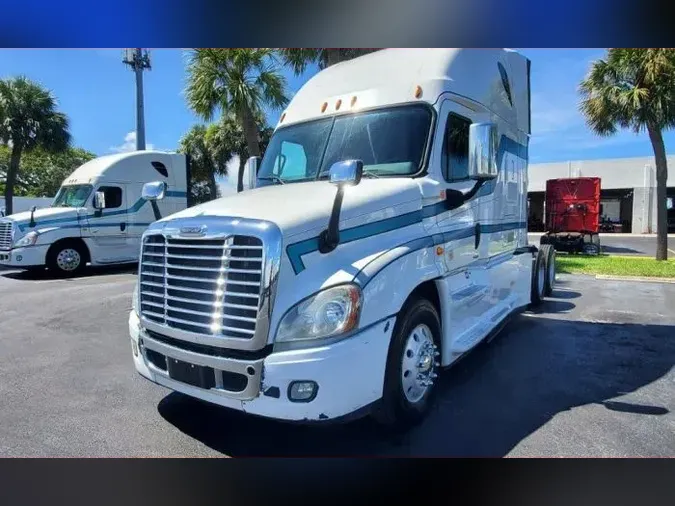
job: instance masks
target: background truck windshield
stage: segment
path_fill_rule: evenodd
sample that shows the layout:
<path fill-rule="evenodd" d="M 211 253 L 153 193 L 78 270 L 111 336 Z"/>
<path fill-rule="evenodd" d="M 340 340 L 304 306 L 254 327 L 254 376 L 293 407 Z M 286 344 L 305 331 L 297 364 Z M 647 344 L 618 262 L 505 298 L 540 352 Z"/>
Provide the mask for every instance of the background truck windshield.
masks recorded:
<path fill-rule="evenodd" d="M 261 179 L 277 177 L 286 182 L 313 179 L 327 175 L 332 164 L 346 159 L 361 159 L 364 164 L 364 170 L 379 176 L 396 175 L 401 176 L 414 174 L 420 170 L 431 126 L 432 112 L 426 105 L 411 105 L 334 117 L 281 128 L 274 134 L 267 149 L 258 174 Z"/>
<path fill-rule="evenodd" d="M 85 204 L 92 190 L 92 185 L 70 185 L 68 186 L 62 186 L 56 196 L 52 204 L 52 207 L 83 207 Z"/>

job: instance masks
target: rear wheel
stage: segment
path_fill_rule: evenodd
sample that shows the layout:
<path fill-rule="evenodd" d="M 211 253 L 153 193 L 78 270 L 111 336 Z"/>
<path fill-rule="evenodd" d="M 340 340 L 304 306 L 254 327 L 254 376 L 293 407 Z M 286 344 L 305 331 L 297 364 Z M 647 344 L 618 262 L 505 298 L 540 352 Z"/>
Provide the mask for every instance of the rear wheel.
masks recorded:
<path fill-rule="evenodd" d="M 540 252 L 544 261 L 545 272 L 544 285 L 544 290 L 543 292 L 544 296 L 551 296 L 555 283 L 555 270 L 556 256 L 555 249 L 550 245 L 545 245 L 541 247 Z"/>
<path fill-rule="evenodd" d="M 422 421 L 431 406 L 437 388 L 436 381 L 439 366 L 441 327 L 438 312 L 432 303 L 425 299 L 419 298 L 406 305 L 399 317 L 395 326 L 388 356 L 384 382 L 383 397 L 378 408 L 372 415 L 378 422 L 390 428 L 399 430 L 408 428 Z"/>
<path fill-rule="evenodd" d="M 599 239 L 597 240 L 599 241 L 595 242 L 584 243 L 583 248 L 583 252 L 585 255 L 589 255 L 596 256 L 600 254 L 600 250 Z M 593 241 L 593 236 L 591 236 L 591 241 Z"/>
<path fill-rule="evenodd" d="M 48 255 L 47 264 L 49 269 L 62 276 L 68 276 L 78 274 L 84 270 L 86 263 L 86 253 L 82 245 L 76 242 L 62 242 L 53 246 Z"/>
<path fill-rule="evenodd" d="M 545 260 L 541 249 L 539 249 L 536 256 L 533 261 L 533 266 L 531 290 L 531 305 L 536 306 L 542 303 L 545 296 L 546 268 Z"/>

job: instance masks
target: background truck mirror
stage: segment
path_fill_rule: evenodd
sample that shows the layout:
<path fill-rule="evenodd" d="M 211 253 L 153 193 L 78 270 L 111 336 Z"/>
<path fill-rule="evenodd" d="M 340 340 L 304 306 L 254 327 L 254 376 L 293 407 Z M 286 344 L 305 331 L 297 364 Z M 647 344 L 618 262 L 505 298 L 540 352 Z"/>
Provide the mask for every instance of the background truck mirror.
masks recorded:
<path fill-rule="evenodd" d="M 98 210 L 101 210 L 105 208 L 105 193 L 100 191 L 97 191 L 94 195 L 93 203 L 93 207 Z"/>
<path fill-rule="evenodd" d="M 143 186 L 142 193 L 142 197 L 146 200 L 153 201 L 157 200 L 161 200 L 164 198 L 166 190 L 166 183 L 162 181 L 156 181 L 147 183 Z"/>

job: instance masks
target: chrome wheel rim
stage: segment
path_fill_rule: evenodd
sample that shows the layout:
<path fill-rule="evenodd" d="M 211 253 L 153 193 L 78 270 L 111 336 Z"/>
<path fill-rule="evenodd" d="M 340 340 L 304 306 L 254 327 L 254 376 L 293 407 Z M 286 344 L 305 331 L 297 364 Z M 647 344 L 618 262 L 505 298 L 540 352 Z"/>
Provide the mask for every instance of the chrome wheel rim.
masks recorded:
<path fill-rule="evenodd" d="M 57 266 L 64 271 L 71 272 L 77 269 L 81 262 L 81 257 L 78 251 L 71 248 L 67 248 L 60 251 L 56 259 Z"/>
<path fill-rule="evenodd" d="M 406 340 L 403 350 L 401 378 L 404 395 L 409 402 L 414 403 L 419 402 L 427 393 L 433 384 L 433 380 L 437 377 L 436 370 L 439 364 L 436 359 L 440 355 L 433 340 L 432 333 L 428 326 L 424 324 L 420 324 L 413 329 Z"/>

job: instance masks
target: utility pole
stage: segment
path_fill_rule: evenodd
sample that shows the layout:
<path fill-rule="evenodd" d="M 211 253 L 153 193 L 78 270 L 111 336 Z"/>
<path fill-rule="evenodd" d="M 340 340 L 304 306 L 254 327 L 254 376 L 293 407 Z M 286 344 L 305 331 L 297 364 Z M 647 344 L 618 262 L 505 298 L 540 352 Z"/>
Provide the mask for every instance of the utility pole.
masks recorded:
<path fill-rule="evenodd" d="M 143 82 L 143 70 L 151 68 L 148 51 L 140 48 L 126 48 L 123 54 L 123 63 L 129 65 L 135 73 L 136 85 L 136 105 L 137 109 L 136 114 L 136 150 L 145 150 L 145 134 L 144 111 Z"/>

